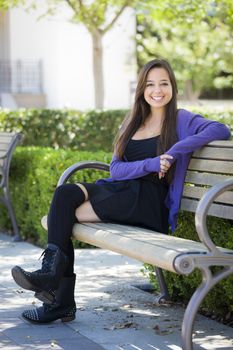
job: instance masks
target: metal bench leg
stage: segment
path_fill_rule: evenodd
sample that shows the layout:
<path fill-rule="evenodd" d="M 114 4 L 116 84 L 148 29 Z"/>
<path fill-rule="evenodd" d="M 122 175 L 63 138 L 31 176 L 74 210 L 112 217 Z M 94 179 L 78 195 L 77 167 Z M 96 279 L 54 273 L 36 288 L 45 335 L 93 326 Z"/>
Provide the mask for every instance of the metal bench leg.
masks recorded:
<path fill-rule="evenodd" d="M 156 301 L 157 303 L 161 303 L 164 301 L 169 301 L 170 299 L 170 297 L 166 283 L 162 269 L 157 267 L 154 267 L 155 272 L 159 287 L 160 291 L 160 294 L 157 298 L 156 296 Z"/>
<path fill-rule="evenodd" d="M 13 234 L 14 232 L 13 239 L 15 241 L 22 241 L 22 239 L 20 235 L 16 219 L 13 207 L 11 203 L 11 200 L 9 191 L 5 186 L 3 189 L 4 197 L 3 201 L 5 205 L 8 210 L 12 224 L 13 228 Z"/>
<path fill-rule="evenodd" d="M 213 276 L 209 268 L 208 267 L 202 268 L 202 276 L 203 274 L 202 282 L 191 298 L 186 308 L 183 320 L 182 327 L 182 350 L 193 350 L 192 337 L 195 318 L 200 305 L 203 300 L 210 290 L 218 283 L 223 279 L 227 277 L 233 273 L 233 266 L 230 267 L 227 267 L 217 273 Z"/>

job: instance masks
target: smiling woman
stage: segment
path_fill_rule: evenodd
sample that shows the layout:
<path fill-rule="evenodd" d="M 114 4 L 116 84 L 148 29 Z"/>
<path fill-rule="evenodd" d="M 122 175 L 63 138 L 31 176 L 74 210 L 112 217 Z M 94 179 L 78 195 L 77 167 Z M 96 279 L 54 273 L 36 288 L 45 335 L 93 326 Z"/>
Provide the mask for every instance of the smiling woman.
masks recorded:
<path fill-rule="evenodd" d="M 204 118 L 186 111 L 177 109 L 177 87 L 174 74 L 168 62 L 160 59 L 156 59 L 147 63 L 140 72 L 135 95 L 135 101 L 131 112 L 125 119 L 115 142 L 115 150 L 110 166 L 111 178 L 98 180 L 97 183 L 63 184 L 56 188 L 52 201 L 48 217 L 48 246 L 45 250 L 41 270 L 29 272 L 16 265 L 12 270 L 12 275 L 17 284 L 23 288 L 34 291 L 37 298 L 44 302 L 43 306 L 33 310 L 27 310 L 23 312 L 23 317 L 33 322 L 39 323 L 50 322 L 58 319 L 69 321 L 75 319 L 76 307 L 74 296 L 75 275 L 73 270 L 74 262 L 74 254 L 73 245 L 71 240 L 73 227 L 76 222 L 93 221 L 111 222 L 121 224 L 140 226 L 157 232 L 168 233 L 170 224 L 172 230 L 175 230 L 185 176 L 189 161 L 192 152 L 211 141 L 218 139 L 226 139 L 230 137 L 230 130 L 224 125 Z"/>
<path fill-rule="evenodd" d="M 153 112 L 156 116 L 156 112 L 157 114 L 159 109 L 162 116 L 164 113 L 165 106 L 169 103 L 172 98 L 172 87 L 169 76 L 167 72 L 164 68 L 153 68 L 148 74 L 145 91 L 144 92 L 144 97 L 146 101 L 151 107 L 151 113 L 153 118 Z"/>
<path fill-rule="evenodd" d="M 125 120 L 116 140 L 116 155 L 121 159 L 123 159 L 125 148 L 130 139 L 143 139 L 155 136 L 159 136 L 157 147 L 157 155 L 162 155 L 162 165 L 166 165 L 159 174 L 160 178 L 166 176 L 171 180 L 173 169 L 169 170 L 172 158 L 165 154 L 168 149 L 177 141 L 176 127 L 177 111 L 177 86 L 174 73 L 169 63 L 164 60 L 154 60 L 149 62 L 144 66 L 139 74 L 135 97 L 135 102 L 132 110 L 129 116 Z"/>

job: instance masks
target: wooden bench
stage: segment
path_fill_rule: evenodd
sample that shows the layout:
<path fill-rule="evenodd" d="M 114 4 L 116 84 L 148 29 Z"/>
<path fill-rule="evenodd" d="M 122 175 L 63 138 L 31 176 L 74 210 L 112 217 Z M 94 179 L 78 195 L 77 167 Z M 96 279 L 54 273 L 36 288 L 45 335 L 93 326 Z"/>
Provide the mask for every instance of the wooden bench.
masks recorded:
<path fill-rule="evenodd" d="M 15 148 L 22 138 L 22 134 L 18 133 L 10 132 L 0 132 L 0 187 L 2 190 L 2 194 L 0 198 L 2 202 L 8 210 L 10 218 L 12 223 L 13 229 L 14 241 L 18 241 L 21 240 L 12 204 L 9 189 L 9 174 L 11 161 L 13 153 Z"/>
<path fill-rule="evenodd" d="M 167 297 L 167 290 L 161 268 L 179 274 L 188 275 L 196 268 L 200 269 L 202 274 L 202 282 L 189 301 L 184 315 L 182 327 L 182 346 L 184 350 L 193 350 L 192 341 L 193 326 L 196 314 L 202 301 L 209 291 L 219 282 L 233 273 L 233 251 L 217 247 L 210 238 L 206 224 L 206 215 L 210 215 L 227 219 L 233 219 L 233 164 L 233 141 L 217 141 L 211 143 L 194 153 L 189 164 L 180 209 L 195 213 L 196 230 L 201 242 L 196 242 L 189 240 L 167 235 L 136 227 L 113 224 L 99 223 L 83 223 L 74 225 L 73 234 L 77 240 L 102 248 L 107 249 L 156 266 L 158 280 L 162 293 L 161 299 Z M 58 186 L 64 183 L 77 171 L 88 168 L 108 170 L 110 165 L 98 162 L 81 162 L 71 166 L 63 173 L 58 182 Z M 216 274 L 211 273 L 211 266 L 223 266 L 222 270 Z M 44 220 L 43 227 L 47 225 Z"/>

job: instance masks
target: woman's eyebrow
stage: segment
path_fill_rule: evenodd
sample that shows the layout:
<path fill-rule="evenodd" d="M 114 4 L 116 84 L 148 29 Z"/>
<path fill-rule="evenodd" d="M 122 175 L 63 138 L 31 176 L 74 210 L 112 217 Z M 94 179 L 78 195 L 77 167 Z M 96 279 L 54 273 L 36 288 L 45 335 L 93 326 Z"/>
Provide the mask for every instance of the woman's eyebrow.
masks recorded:
<path fill-rule="evenodd" d="M 161 79 L 160 82 L 164 81 L 167 82 L 170 80 L 166 79 Z M 148 80 L 145 82 L 154 82 L 154 80 Z"/>

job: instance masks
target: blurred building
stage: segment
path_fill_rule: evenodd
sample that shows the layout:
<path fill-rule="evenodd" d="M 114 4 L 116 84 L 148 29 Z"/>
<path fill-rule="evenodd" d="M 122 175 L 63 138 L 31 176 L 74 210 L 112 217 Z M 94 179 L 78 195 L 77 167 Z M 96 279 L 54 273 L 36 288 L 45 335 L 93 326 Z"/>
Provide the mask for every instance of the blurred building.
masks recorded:
<path fill-rule="evenodd" d="M 28 11 L 16 8 L 6 12 L 0 12 L 0 106 L 13 109 L 21 107 L 34 107 L 87 109 L 94 108 L 94 86 L 92 70 L 92 60 L 91 37 L 83 26 L 69 22 L 69 9 L 61 15 L 50 17 L 45 16 L 39 19 L 41 12 L 37 11 Z M 103 44 L 104 50 L 105 108 L 128 108 L 130 104 L 131 82 L 136 80 L 135 35 L 135 20 L 133 10 L 127 9 L 115 24 L 114 28 L 105 35 Z"/>

